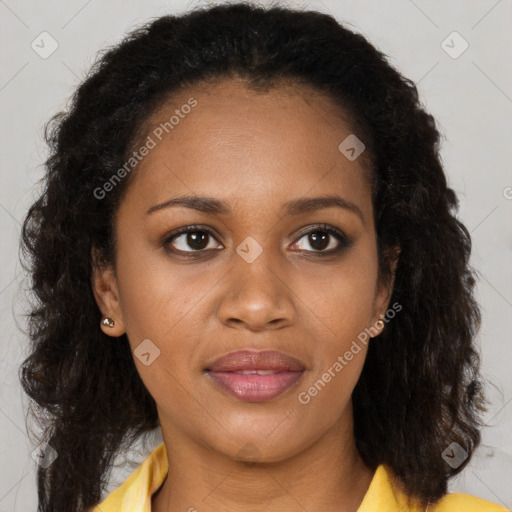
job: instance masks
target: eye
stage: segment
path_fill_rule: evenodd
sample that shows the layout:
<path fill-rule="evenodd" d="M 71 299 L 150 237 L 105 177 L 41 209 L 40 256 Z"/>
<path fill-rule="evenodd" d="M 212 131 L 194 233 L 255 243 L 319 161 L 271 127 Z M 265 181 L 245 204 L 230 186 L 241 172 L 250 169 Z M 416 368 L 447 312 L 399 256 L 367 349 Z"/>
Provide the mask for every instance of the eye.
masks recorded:
<path fill-rule="evenodd" d="M 319 256 L 330 255 L 337 253 L 351 245 L 351 240 L 338 229 L 325 224 L 317 226 L 302 234 L 301 238 L 293 244 L 293 248 L 309 252 L 318 253 Z M 207 229 L 197 225 L 182 227 L 165 238 L 162 245 L 168 250 L 177 253 L 187 253 L 191 254 L 204 252 L 207 250 L 222 248 L 222 245 L 213 243 L 216 239 L 212 233 Z M 312 250 L 307 249 L 307 245 L 311 246 Z M 167 247 L 172 245 L 172 249 Z"/>
<path fill-rule="evenodd" d="M 218 244 L 212 243 L 215 239 L 210 231 L 195 225 L 192 225 L 181 228 L 166 238 L 163 243 L 164 246 L 173 245 L 175 252 L 183 252 L 187 253 L 202 252 L 207 249 L 213 249 L 218 248 Z"/>
<path fill-rule="evenodd" d="M 330 255 L 338 252 L 347 247 L 351 244 L 350 240 L 338 229 L 327 225 L 322 225 L 314 228 L 303 234 L 303 235 L 298 241 L 294 243 L 294 247 L 309 252 L 317 252 L 321 255 Z M 307 244 L 313 249 L 312 251 L 307 249 Z M 305 240 L 305 242 L 300 241 Z"/>

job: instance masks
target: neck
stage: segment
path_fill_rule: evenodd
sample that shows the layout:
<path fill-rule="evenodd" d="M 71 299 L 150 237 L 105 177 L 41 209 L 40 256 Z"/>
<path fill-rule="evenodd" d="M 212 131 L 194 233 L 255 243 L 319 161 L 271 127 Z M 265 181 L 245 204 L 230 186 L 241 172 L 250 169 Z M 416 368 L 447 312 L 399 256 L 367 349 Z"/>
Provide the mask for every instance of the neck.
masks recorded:
<path fill-rule="evenodd" d="M 356 512 L 371 482 L 373 471 L 365 465 L 356 448 L 353 435 L 352 410 L 347 418 L 340 418 L 338 424 L 310 446 L 289 458 L 275 462 L 263 462 L 249 463 L 233 460 L 194 442 L 188 437 L 180 437 L 179 432 L 162 429 L 169 462 L 168 478 L 152 498 L 152 512 L 198 511 L 203 512 L 234 512 L 242 509 L 246 512 L 255 512 L 263 510 L 270 512 L 290 512 L 320 509 L 325 512 Z"/>

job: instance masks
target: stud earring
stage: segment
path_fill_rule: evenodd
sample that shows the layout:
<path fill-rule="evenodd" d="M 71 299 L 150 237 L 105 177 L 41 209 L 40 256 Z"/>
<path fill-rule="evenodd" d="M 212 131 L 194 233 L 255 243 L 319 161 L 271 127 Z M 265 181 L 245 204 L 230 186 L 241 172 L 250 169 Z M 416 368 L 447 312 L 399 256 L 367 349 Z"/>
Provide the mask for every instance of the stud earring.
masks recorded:
<path fill-rule="evenodd" d="M 382 329 L 384 328 L 384 324 L 383 320 L 378 320 L 376 323 L 376 325 L 378 329 Z"/>
<path fill-rule="evenodd" d="M 102 325 L 110 328 L 114 327 L 115 323 L 115 322 L 112 318 L 108 317 L 105 317 L 102 321 Z"/>

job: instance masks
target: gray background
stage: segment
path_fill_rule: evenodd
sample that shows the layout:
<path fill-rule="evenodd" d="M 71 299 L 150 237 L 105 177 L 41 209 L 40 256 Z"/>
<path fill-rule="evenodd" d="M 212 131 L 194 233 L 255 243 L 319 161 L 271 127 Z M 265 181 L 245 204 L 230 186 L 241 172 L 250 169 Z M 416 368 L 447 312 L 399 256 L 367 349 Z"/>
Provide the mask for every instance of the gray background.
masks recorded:
<path fill-rule="evenodd" d="M 383 0 L 324 2 L 287 2 L 292 6 L 310 7 L 330 13 L 364 35 L 391 58 L 391 63 L 417 83 L 424 104 L 438 121 L 444 137 L 442 156 L 450 184 L 458 194 L 460 201 L 460 217 L 471 233 L 474 245 L 472 263 L 479 271 L 478 297 L 485 315 L 479 337 L 482 356 L 482 369 L 491 403 L 487 414 L 482 446 L 466 470 L 451 483 L 451 490 L 473 494 L 512 508 L 512 391 L 510 331 L 507 323 L 512 315 L 511 220 L 512 204 L 512 69 L 510 65 L 512 4 L 511 0 L 469 1 Z M 179 12 L 202 2 L 122 1 L 79 0 L 67 1 L 32 1 L 0 0 L 0 87 L 1 131 L 0 242 L 2 261 L 0 268 L 0 382 L 0 512 L 36 510 L 35 462 L 30 456 L 35 447 L 26 432 L 25 421 L 27 402 L 17 378 L 18 367 L 27 352 L 27 340 L 22 332 L 26 302 L 23 293 L 27 283 L 18 260 L 18 241 L 22 219 L 35 195 L 35 185 L 42 176 L 46 150 L 41 137 L 43 125 L 53 113 L 64 108 L 69 97 L 92 63 L 98 50 L 118 42 L 126 31 L 156 16 Z M 158 429 L 145 447 L 141 444 L 119 459 L 110 484 L 110 490 L 120 484 L 161 439 Z M 45 30 L 58 42 L 58 49 L 44 60 L 30 44 L 39 42 Z M 452 34 L 456 30 L 470 46 L 455 59 L 465 42 Z M 45 48 L 51 48 L 47 38 Z"/>

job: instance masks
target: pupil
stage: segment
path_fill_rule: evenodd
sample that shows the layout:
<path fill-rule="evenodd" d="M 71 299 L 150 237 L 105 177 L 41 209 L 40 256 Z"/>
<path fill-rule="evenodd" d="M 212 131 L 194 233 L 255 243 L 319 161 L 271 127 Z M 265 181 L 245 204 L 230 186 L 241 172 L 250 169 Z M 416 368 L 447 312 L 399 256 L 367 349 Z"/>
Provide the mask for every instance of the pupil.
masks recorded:
<path fill-rule="evenodd" d="M 187 241 L 192 248 L 197 249 L 202 249 L 207 246 L 206 240 L 207 236 L 207 233 L 202 231 L 198 231 L 196 232 L 192 232 L 188 234 L 188 239 Z"/>
<path fill-rule="evenodd" d="M 207 245 L 207 239 L 208 233 L 201 231 L 196 231 L 188 234 L 188 238 L 187 242 L 192 248 L 197 249 L 204 249 Z M 317 250 L 321 250 L 325 249 L 328 245 L 328 240 L 329 234 L 324 232 L 318 231 L 310 234 L 309 237 L 311 246 Z"/>
<path fill-rule="evenodd" d="M 314 232 L 309 235 L 310 241 L 310 243 L 313 248 L 321 250 L 328 246 L 328 244 L 327 240 L 329 236 L 330 235 L 324 232 L 316 231 L 318 232 Z M 318 233 L 324 233 L 319 236 L 318 237 Z M 319 248 L 316 244 L 320 244 Z"/>

